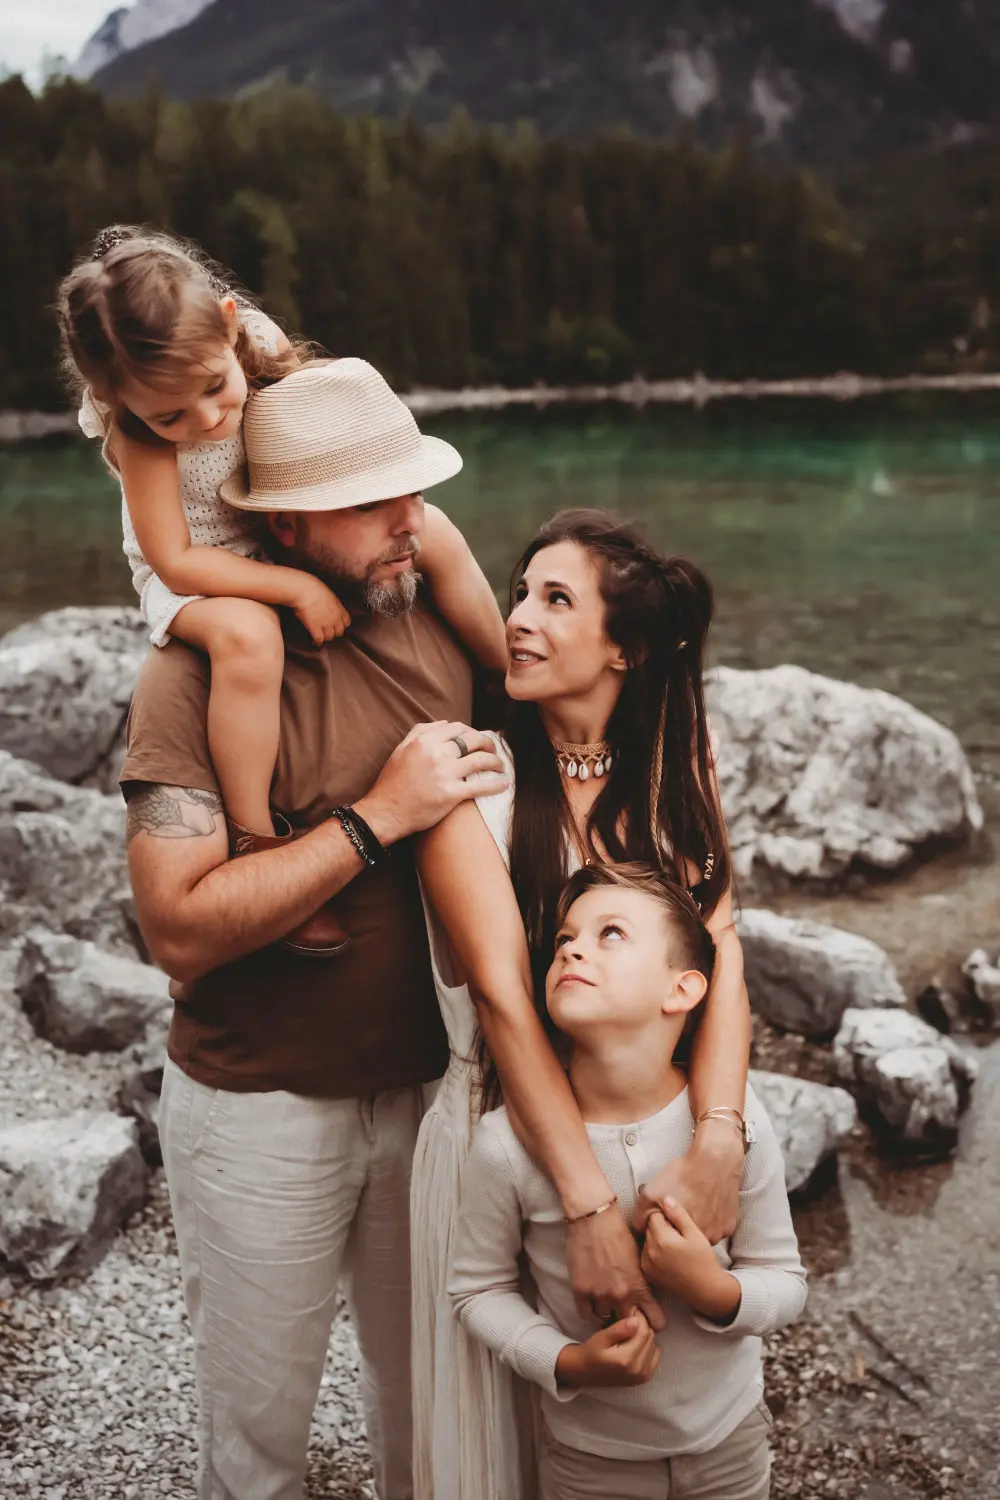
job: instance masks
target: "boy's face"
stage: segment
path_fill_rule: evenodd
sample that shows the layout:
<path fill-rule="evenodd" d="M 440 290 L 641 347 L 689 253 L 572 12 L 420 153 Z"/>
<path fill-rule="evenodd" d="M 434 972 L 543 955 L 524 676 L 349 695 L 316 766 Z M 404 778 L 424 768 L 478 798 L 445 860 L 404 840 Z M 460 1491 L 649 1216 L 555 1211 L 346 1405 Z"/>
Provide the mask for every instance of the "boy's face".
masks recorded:
<path fill-rule="evenodd" d="M 655 898 L 626 888 L 611 886 L 589 889 L 573 904 L 557 936 L 555 957 L 546 979 L 546 1005 L 555 1024 L 574 1040 L 591 1029 L 640 1030 L 664 1016 L 685 1014 L 702 1000 L 707 986 L 703 975 L 695 971 L 679 969 L 670 963 L 670 935 L 664 908 Z"/>

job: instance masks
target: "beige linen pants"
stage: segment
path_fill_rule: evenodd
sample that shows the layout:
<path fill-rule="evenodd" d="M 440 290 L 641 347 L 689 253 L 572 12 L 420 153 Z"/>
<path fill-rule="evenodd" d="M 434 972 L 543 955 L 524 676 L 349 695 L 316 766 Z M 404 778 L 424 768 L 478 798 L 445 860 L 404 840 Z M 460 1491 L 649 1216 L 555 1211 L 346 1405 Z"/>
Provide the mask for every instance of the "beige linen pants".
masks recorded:
<path fill-rule="evenodd" d="M 654 1461 L 634 1461 L 606 1458 L 569 1448 L 555 1440 L 542 1422 L 541 1488 L 543 1500 L 650 1500 L 767 1500 L 770 1493 L 770 1461 L 768 1438 L 771 1419 L 763 1402 L 721 1443 L 707 1452 Z"/>
<path fill-rule="evenodd" d="M 379 1500 L 412 1500 L 411 1448 L 409 1190 L 411 1162 L 427 1091 L 415 1088 L 348 1100 L 316 1100 L 282 1092 L 239 1094 L 199 1086 L 168 1061 L 164 1074 L 159 1127 L 194 1346 L 199 1405 L 199 1500 L 301 1500 L 309 1433 L 328 1347 L 338 1285 L 343 1275 L 362 1354 L 362 1394 Z"/>

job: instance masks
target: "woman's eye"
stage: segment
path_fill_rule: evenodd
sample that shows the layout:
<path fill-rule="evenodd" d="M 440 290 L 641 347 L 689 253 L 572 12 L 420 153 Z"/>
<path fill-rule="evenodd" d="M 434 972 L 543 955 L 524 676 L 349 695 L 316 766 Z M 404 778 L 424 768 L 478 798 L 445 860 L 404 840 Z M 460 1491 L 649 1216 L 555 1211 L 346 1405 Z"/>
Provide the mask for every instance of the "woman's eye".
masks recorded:
<path fill-rule="evenodd" d="M 175 413 L 168 416 L 160 418 L 157 425 L 164 427 L 169 427 L 175 425 L 179 418 L 180 413 Z"/>
<path fill-rule="evenodd" d="M 570 601 L 569 596 L 561 590 L 554 590 L 550 592 L 549 599 L 550 604 L 559 603 L 569 605 Z"/>
<path fill-rule="evenodd" d="M 225 378 L 221 379 L 208 390 L 207 394 L 212 395 L 220 393 L 224 387 L 225 383 Z"/>
<path fill-rule="evenodd" d="M 517 603 L 522 602 L 527 596 L 527 589 L 523 584 L 519 584 L 515 590 L 514 598 Z"/>
<path fill-rule="evenodd" d="M 612 924 L 608 924 L 602 929 L 601 938 L 608 938 L 623 939 L 625 935 L 623 931 L 619 926 Z"/>
<path fill-rule="evenodd" d="M 569 938 L 567 934 L 563 933 L 558 935 L 555 942 L 555 946 L 557 950 L 564 946 L 569 942 Z"/>

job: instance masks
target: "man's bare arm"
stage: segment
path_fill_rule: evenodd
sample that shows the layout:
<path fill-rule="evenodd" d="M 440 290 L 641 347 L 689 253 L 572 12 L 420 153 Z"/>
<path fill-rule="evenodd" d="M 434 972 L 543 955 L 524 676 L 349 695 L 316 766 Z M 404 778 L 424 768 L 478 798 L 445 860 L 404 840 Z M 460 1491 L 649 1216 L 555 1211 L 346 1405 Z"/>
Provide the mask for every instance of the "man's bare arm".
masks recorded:
<path fill-rule="evenodd" d="M 129 867 L 139 920 L 151 957 L 174 978 L 185 982 L 281 939 L 344 888 L 365 866 L 338 821 L 332 820 L 276 849 L 229 860 L 226 824 L 220 799 L 213 791 L 141 782 L 129 796 L 127 827 Z M 459 803 L 489 790 L 477 773 L 495 772 L 497 791 L 503 786 L 502 766 L 489 737 L 460 724 L 417 725 L 392 755 L 370 792 L 354 805 L 385 846 L 436 822 Z M 461 759 L 453 738 L 460 734 L 472 752 Z"/>

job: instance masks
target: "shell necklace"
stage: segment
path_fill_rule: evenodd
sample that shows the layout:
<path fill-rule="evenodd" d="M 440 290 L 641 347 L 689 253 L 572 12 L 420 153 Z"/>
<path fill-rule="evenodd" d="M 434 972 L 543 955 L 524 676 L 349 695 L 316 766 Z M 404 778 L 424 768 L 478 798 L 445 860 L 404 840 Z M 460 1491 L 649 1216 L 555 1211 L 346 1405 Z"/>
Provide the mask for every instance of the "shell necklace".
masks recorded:
<path fill-rule="evenodd" d="M 565 742 L 552 742 L 558 766 L 565 777 L 585 782 L 592 776 L 600 779 L 612 769 L 614 756 L 610 743 L 606 740 L 587 744 L 576 744 Z"/>

